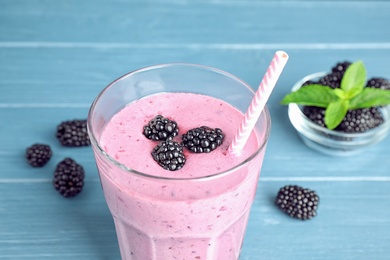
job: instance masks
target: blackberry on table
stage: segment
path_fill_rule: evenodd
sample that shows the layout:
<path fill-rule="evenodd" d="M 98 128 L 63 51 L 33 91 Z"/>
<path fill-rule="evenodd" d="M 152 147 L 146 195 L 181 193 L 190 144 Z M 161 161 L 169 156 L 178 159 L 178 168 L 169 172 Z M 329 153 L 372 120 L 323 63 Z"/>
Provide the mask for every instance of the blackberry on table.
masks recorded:
<path fill-rule="evenodd" d="M 55 170 L 53 180 L 53 185 L 56 190 L 63 196 L 68 198 L 69 197 L 73 197 L 79 194 L 82 190 L 84 183 L 84 171 L 83 167 L 70 158 L 66 158 L 58 163 Z"/>
<path fill-rule="evenodd" d="M 208 153 L 215 149 L 222 144 L 224 139 L 224 135 L 221 129 L 217 128 L 214 129 L 206 126 L 203 126 L 189 130 L 186 134 L 183 134 L 182 139 L 183 144 L 186 148 L 192 152 L 197 153 Z"/>
<path fill-rule="evenodd" d="M 346 115 L 342 121 L 335 129 L 336 131 L 340 131 L 348 133 L 361 133 L 376 127 L 384 122 L 384 119 L 380 110 L 376 107 L 372 107 L 370 108 L 366 108 L 353 110 L 349 110 Z"/>
<path fill-rule="evenodd" d="M 316 192 L 296 185 L 286 185 L 280 189 L 276 197 L 275 202 L 276 206 L 291 217 L 303 220 L 307 220 L 312 218 L 317 215 L 316 209 L 317 210 L 319 203 L 319 197 Z"/>
<path fill-rule="evenodd" d="M 164 117 L 162 115 L 158 115 L 150 121 L 145 127 L 144 125 L 143 133 L 146 138 L 156 141 L 172 140 L 174 138 L 173 137 L 177 136 L 179 131 L 177 123 L 174 121 Z"/>
<path fill-rule="evenodd" d="M 45 144 L 34 144 L 26 149 L 25 157 L 26 157 L 28 164 L 32 166 L 33 167 L 43 167 L 49 161 L 52 156 L 52 152 L 50 146 Z"/>
<path fill-rule="evenodd" d="M 87 146 L 91 144 L 87 131 L 87 120 L 70 120 L 68 121 L 64 121 L 60 123 L 57 127 L 56 137 L 60 142 L 63 146 L 72 147 L 74 147 Z"/>
<path fill-rule="evenodd" d="M 177 142 L 170 140 L 166 140 L 168 141 L 163 141 L 158 144 L 153 150 L 151 154 L 154 160 L 162 167 L 167 170 L 173 171 L 180 170 L 184 165 L 186 161 L 183 151 L 183 146 Z"/>
<path fill-rule="evenodd" d="M 390 90 L 390 81 L 384 78 L 371 78 L 371 79 L 367 81 L 367 87 L 383 89 L 384 90 Z"/>

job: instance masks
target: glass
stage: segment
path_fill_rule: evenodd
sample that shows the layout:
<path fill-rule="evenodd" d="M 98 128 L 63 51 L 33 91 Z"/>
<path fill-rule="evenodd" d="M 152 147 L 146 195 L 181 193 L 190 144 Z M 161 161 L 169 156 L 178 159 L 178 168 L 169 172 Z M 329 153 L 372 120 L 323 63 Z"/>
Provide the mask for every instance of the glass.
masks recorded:
<path fill-rule="evenodd" d="M 183 92 L 196 93 L 215 97 L 229 103 L 244 113 L 248 107 L 254 94 L 250 86 L 236 77 L 218 69 L 192 64 L 163 64 L 140 69 L 127 74 L 112 82 L 100 93 L 91 106 L 88 117 L 88 130 L 105 198 L 114 220 L 122 259 L 138 259 L 142 260 L 155 259 L 214 259 L 235 260 L 239 258 L 250 210 L 255 194 L 271 125 L 270 115 L 266 107 L 262 113 L 255 127 L 259 145 L 254 153 L 249 158 L 228 170 L 203 177 L 189 178 L 165 178 L 153 176 L 149 173 L 136 171 L 118 162 L 104 151 L 99 142 L 101 134 L 113 116 L 128 104 L 146 96 L 163 92 Z"/>
<path fill-rule="evenodd" d="M 305 144 L 309 147 L 322 153 L 334 156 L 350 156 L 361 152 L 373 145 L 383 140 L 388 134 L 390 127 L 390 106 L 381 107 L 380 110 L 382 114 L 385 122 L 377 127 L 361 133 L 346 133 L 327 129 L 316 124 L 304 115 L 302 111 L 302 106 L 293 103 L 289 104 L 288 113 L 290 120 L 292 124 Z M 328 73 L 320 72 L 307 76 L 295 83 L 291 91 L 296 91 L 307 81 L 317 81 Z"/>

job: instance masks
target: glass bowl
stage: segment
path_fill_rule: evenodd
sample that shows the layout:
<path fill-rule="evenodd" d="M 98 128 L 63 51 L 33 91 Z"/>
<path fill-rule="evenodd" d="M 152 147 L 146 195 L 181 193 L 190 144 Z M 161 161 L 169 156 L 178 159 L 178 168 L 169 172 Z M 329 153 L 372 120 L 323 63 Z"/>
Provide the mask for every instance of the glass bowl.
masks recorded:
<path fill-rule="evenodd" d="M 374 128 L 362 133 L 346 133 L 327 129 L 316 124 L 304 115 L 302 111 L 303 106 L 292 103 L 288 105 L 288 115 L 292 124 L 305 144 L 309 147 L 320 152 L 330 155 L 337 156 L 349 156 L 364 151 L 364 149 L 377 143 L 384 139 L 388 134 L 390 127 L 390 106 L 381 107 L 380 110 L 384 119 L 384 123 Z M 317 81 L 328 73 L 324 72 L 319 72 L 306 76 L 293 85 L 292 91 L 297 91 L 307 80 Z"/>

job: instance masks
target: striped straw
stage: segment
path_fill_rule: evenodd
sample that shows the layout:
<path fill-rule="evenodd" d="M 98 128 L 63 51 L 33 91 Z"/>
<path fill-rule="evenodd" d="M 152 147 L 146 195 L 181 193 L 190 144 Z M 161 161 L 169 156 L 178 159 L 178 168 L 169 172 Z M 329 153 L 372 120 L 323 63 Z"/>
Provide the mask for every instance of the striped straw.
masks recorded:
<path fill-rule="evenodd" d="M 269 98 L 271 93 L 277 82 L 287 62 L 288 58 L 288 54 L 282 51 L 277 51 L 274 56 L 269 67 L 268 68 L 266 74 L 265 74 L 245 115 L 231 144 L 228 149 L 228 152 L 232 154 L 239 155 L 248 139 L 257 121 Z"/>

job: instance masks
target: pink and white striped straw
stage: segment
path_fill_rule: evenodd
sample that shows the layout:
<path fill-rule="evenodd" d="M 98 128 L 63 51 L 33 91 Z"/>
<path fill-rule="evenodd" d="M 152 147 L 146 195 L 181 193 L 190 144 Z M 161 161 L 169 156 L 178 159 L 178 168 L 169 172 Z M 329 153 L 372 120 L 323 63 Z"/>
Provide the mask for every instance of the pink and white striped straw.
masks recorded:
<path fill-rule="evenodd" d="M 245 115 L 231 144 L 228 149 L 228 152 L 232 154 L 239 155 L 247 141 L 258 119 L 265 106 L 267 101 L 279 78 L 287 62 L 288 58 L 288 54 L 282 51 L 277 51 L 274 56 L 269 67 L 268 68 L 266 74 L 265 74 Z"/>

